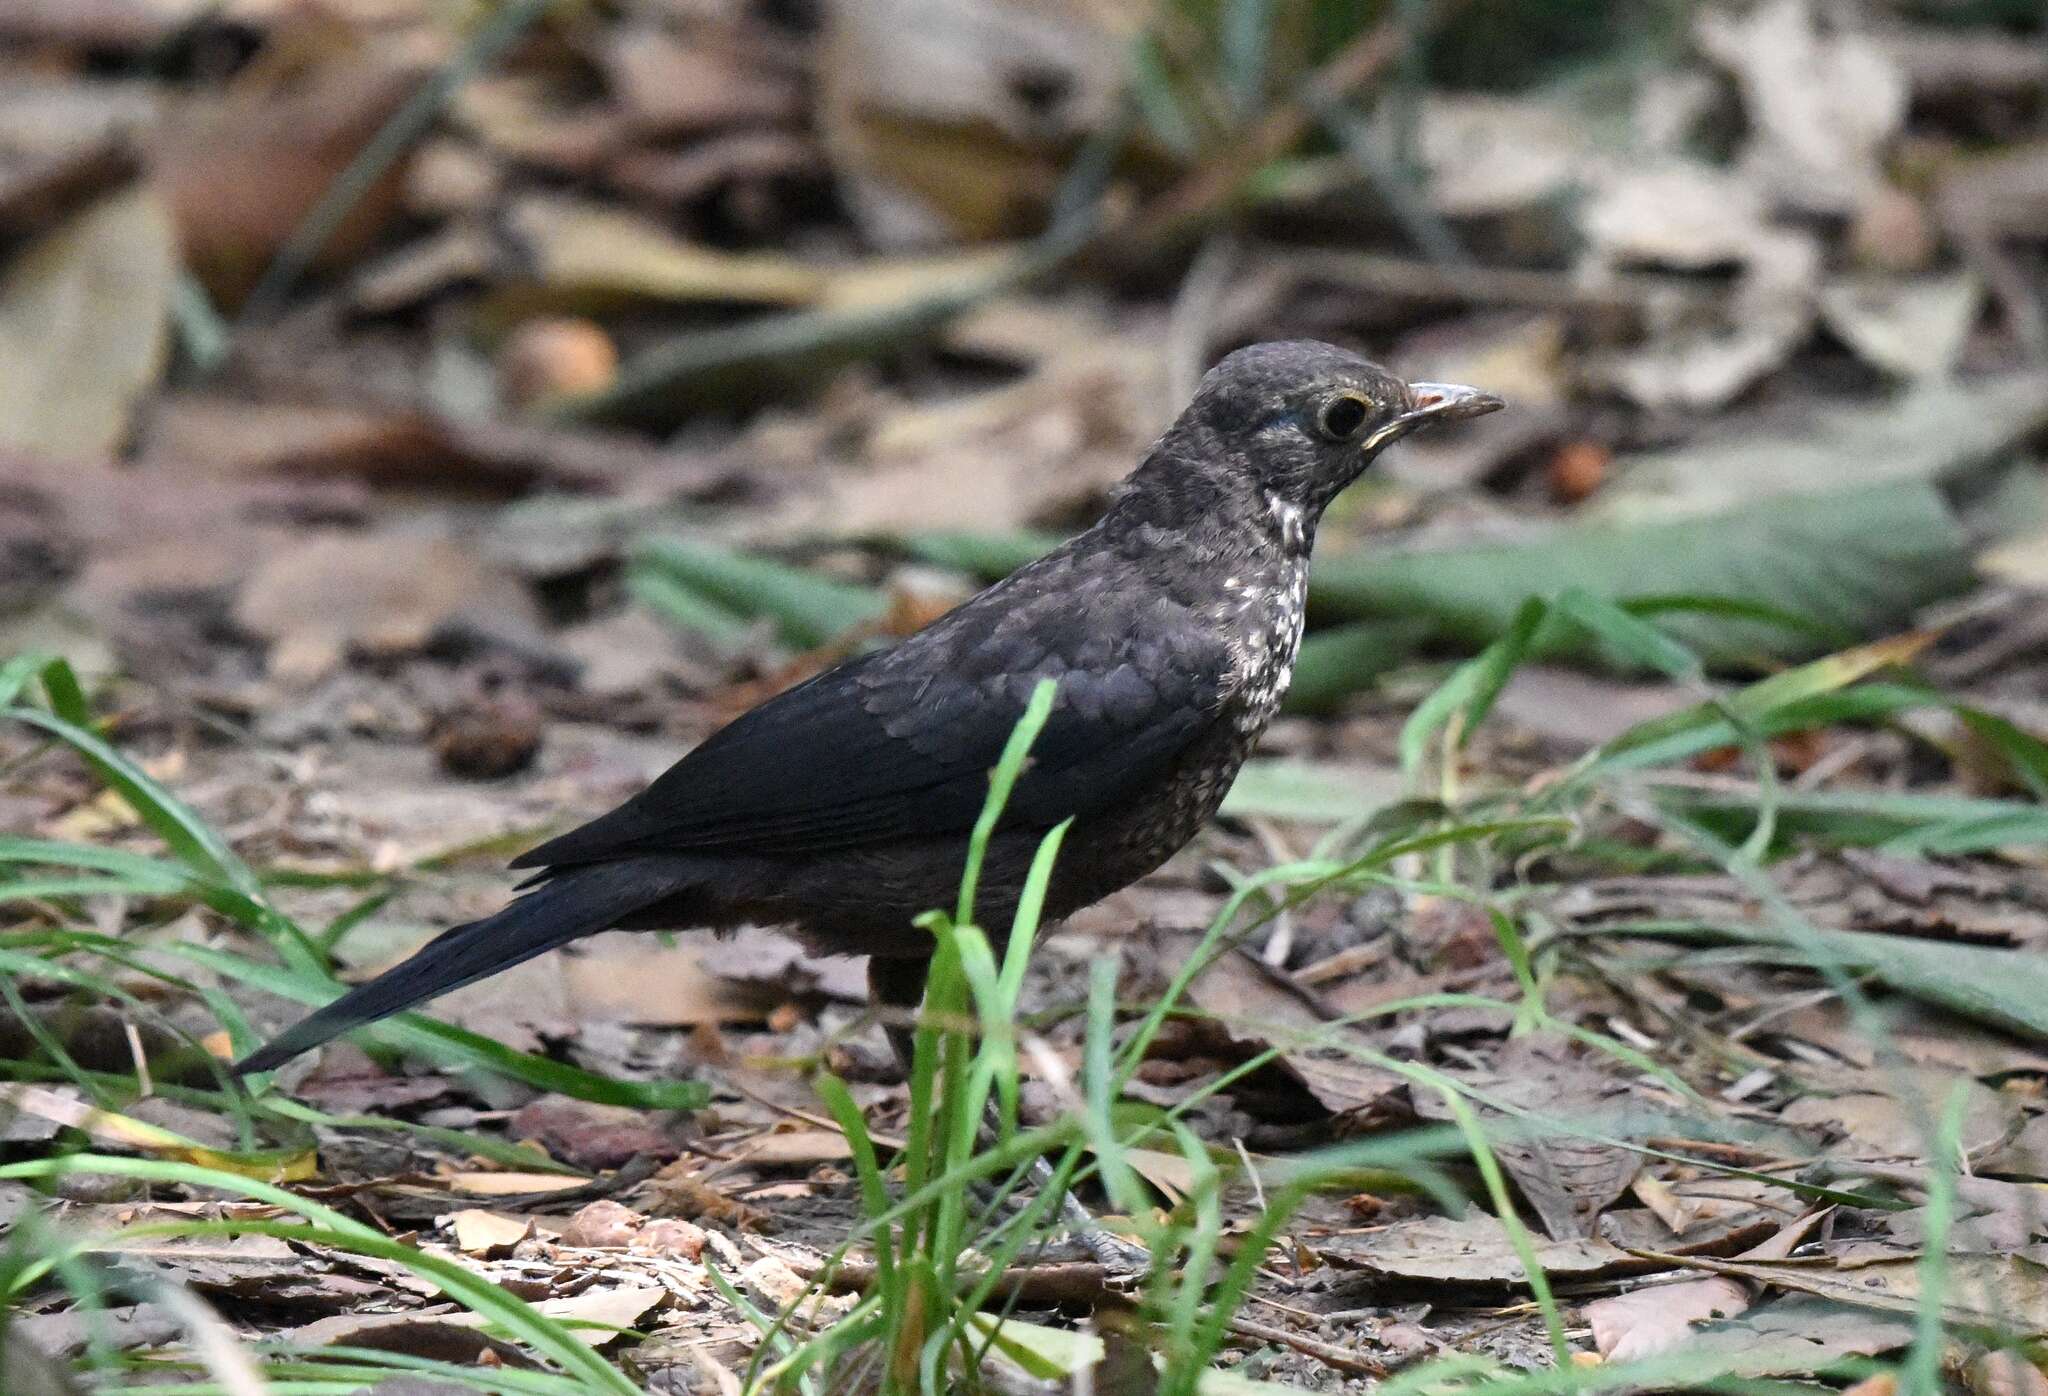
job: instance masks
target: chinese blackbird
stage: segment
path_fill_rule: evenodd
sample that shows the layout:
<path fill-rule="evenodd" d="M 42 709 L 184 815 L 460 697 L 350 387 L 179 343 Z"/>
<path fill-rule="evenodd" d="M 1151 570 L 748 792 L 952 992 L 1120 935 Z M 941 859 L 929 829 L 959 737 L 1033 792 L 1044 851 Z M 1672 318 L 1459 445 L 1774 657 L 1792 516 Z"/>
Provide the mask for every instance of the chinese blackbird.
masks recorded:
<path fill-rule="evenodd" d="M 522 855 L 512 866 L 535 870 L 523 893 L 493 915 L 449 929 L 407 960 L 307 1017 L 240 1063 L 240 1072 L 267 1071 L 340 1034 L 604 929 L 732 928 L 742 924 L 787 924 L 820 953 L 869 954 L 871 995 L 899 1023 L 920 1000 L 932 939 L 913 919 L 954 901 L 970 832 L 987 795 L 989 774 L 1039 681 L 1056 680 L 1056 700 L 987 849 L 975 918 L 997 936 L 1010 925 L 1032 856 L 1046 831 L 1073 818 L 1044 906 L 1048 921 L 1095 902 L 1150 872 L 1190 841 L 1218 806 L 1285 694 L 1302 634 L 1308 557 L 1323 509 L 1390 444 L 1426 424 L 1480 415 L 1503 403 L 1467 386 L 1406 382 L 1355 354 L 1317 342 L 1272 342 L 1232 352 L 1204 377 L 1191 403 L 1122 484 L 1098 524 L 892 647 L 851 659 L 765 702 L 724 727 L 621 807 Z"/>

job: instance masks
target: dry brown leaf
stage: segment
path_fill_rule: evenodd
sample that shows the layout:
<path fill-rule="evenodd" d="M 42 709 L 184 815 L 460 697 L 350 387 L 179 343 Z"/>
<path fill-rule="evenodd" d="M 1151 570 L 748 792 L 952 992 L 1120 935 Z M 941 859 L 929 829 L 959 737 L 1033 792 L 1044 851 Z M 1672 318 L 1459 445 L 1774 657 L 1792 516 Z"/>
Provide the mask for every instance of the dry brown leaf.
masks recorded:
<path fill-rule="evenodd" d="M 628 138 L 628 117 L 613 104 L 584 102 L 545 77 L 520 75 L 483 78 L 464 84 L 455 99 L 452 119 L 497 155 L 559 174 L 588 178 L 596 174 Z"/>
<path fill-rule="evenodd" d="M 651 24 L 627 24 L 616 27 L 606 39 L 602 55 L 607 74 L 626 112 L 630 128 L 637 137 L 696 135 L 725 126 L 794 124 L 802 116 L 801 93 L 791 78 L 748 62 L 745 54 L 737 49 L 693 45 L 671 31 Z"/>
<path fill-rule="evenodd" d="M 1570 1126 L 1612 1134 L 1614 1116 L 1627 1105 L 1629 1087 L 1607 1067 L 1607 1058 L 1596 1058 L 1560 1034 L 1523 1035 L 1510 1040 L 1489 1073 L 1457 1073 L 1460 1079 L 1488 1098 L 1526 1110 L 1533 1118 L 1515 1117 L 1480 1100 L 1471 1103 L 1481 1119 L 1495 1124 L 1493 1148 L 1554 1239 L 1593 1236 L 1601 1210 L 1625 1192 L 1641 1167 L 1642 1157 L 1633 1150 L 1561 1132 Z M 1417 1113 L 1428 1119 L 1451 1119 L 1450 1108 L 1437 1092 L 1414 1090 Z"/>
<path fill-rule="evenodd" d="M 220 301 L 237 305 L 338 176 L 426 76 L 426 70 L 410 60 L 369 55 L 317 63 L 300 75 L 257 66 L 223 97 L 191 108 L 164 129 L 153 153 L 154 169 L 169 201 L 188 263 Z M 317 270 L 350 266 L 363 254 L 399 208 L 406 178 L 402 158 L 356 198 L 312 264 Z"/>
<path fill-rule="evenodd" d="M 729 253 L 686 242 L 654 223 L 618 209 L 551 196 L 533 196 L 517 202 L 507 215 L 507 229 L 525 251 L 534 287 L 507 295 L 530 313 L 547 305 L 566 310 L 604 307 L 625 300 L 641 300 L 789 306 L 807 304 L 822 295 L 828 278 L 826 271 L 773 253 Z"/>
<path fill-rule="evenodd" d="M 1681 1346 L 1692 1335 L 1695 1324 L 1741 1314 L 1751 1304 L 1747 1288 L 1736 1280 L 1720 1277 L 1651 1286 L 1592 1302 L 1584 1308 L 1584 1319 L 1591 1325 L 1599 1355 L 1613 1361 L 1628 1361 L 1646 1357 Z"/>
<path fill-rule="evenodd" d="M 834 1129 L 812 1128 L 770 1131 L 754 1136 L 735 1150 L 735 1155 L 751 1163 L 786 1166 L 800 1166 L 845 1160 L 852 1156 L 850 1145 L 842 1133 Z"/>
<path fill-rule="evenodd" d="M 506 1252 L 533 1233 L 533 1218 L 472 1208 L 458 1211 L 446 1220 L 453 1232 L 457 1248 L 467 1253 L 481 1255 Z"/>
<path fill-rule="evenodd" d="M 162 372 L 177 263 L 173 229 L 161 200 L 146 187 L 112 197 L 44 234 L 0 273 L 0 446 L 61 459 L 93 459 L 111 454 L 128 436 L 132 410 Z"/>
<path fill-rule="evenodd" d="M 682 1149 L 666 1130 L 667 1119 L 661 1114 L 549 1093 L 530 1101 L 514 1114 L 509 1126 L 514 1137 L 538 1142 L 551 1157 L 578 1168 L 592 1171 L 619 1167 L 636 1156 L 647 1155 L 666 1160 L 674 1158 Z"/>
<path fill-rule="evenodd" d="M 646 1222 L 628 1244 L 632 1250 L 661 1254 L 673 1254 L 689 1260 L 698 1260 L 707 1244 L 707 1232 L 688 1221 L 678 1218 L 653 1218 Z"/>
<path fill-rule="evenodd" d="M 333 1346 L 356 1346 L 393 1351 L 427 1359 L 468 1364 L 488 1359 L 514 1366 L 525 1366 L 531 1361 L 517 1345 L 476 1331 L 487 1321 L 480 1315 L 466 1311 L 428 1316 L 411 1314 L 341 1313 L 280 1334 L 304 1350 Z"/>
<path fill-rule="evenodd" d="M 1238 949 L 1217 957 L 1188 988 L 1190 1001 L 1215 1017 L 1233 1040 L 1254 1050 L 1280 1047 L 1279 1063 L 1327 1110 L 1335 1114 L 1368 1115 L 1387 1106 L 1388 1098 L 1407 1085 L 1407 1078 L 1344 1050 L 1347 1044 L 1362 1050 L 1373 1050 L 1373 1042 L 1355 1027 L 1331 1024 L 1306 992 L 1290 988 L 1284 977 Z M 1183 949 L 1192 952 L 1192 940 Z"/>
<path fill-rule="evenodd" d="M 601 1199 L 585 1205 L 571 1219 L 559 1239 L 562 1245 L 571 1247 L 616 1248 L 630 1244 L 647 1220 L 645 1216 L 609 1199 Z"/>
<path fill-rule="evenodd" d="M 761 1022 L 777 1000 L 766 994 L 754 992 L 704 968 L 703 959 L 720 947 L 692 944 L 663 947 L 636 936 L 629 942 L 613 936 L 586 954 L 564 956 L 560 966 L 571 1011 L 581 1021 L 612 1021 L 643 1026 L 684 1027 Z"/>
<path fill-rule="evenodd" d="M 629 1330 L 637 1326 L 644 1317 L 668 1300 L 668 1291 L 661 1287 L 597 1286 L 580 1294 L 541 1300 L 535 1307 L 550 1318 L 569 1321 L 574 1325 L 571 1330 L 579 1340 L 595 1347 L 603 1347 L 624 1335 L 612 1330 Z M 584 1323 L 602 1327 L 583 1327 Z"/>
<path fill-rule="evenodd" d="M 864 233 L 879 244 L 902 245 L 1010 236 L 1025 230 L 1057 184 L 1069 143 L 1108 118 L 1123 87 L 1122 44 L 1142 10 L 1073 0 L 873 0 L 860 4 L 831 6 L 820 61 L 820 128 Z"/>
<path fill-rule="evenodd" d="M 537 644 L 540 628 L 538 608 L 516 580 L 479 560 L 473 552 L 449 540 L 398 533 L 373 534 L 314 533 L 299 546 L 270 558 L 244 584 L 232 611 L 237 626 L 270 644 L 271 671 L 296 678 L 314 677 L 337 666 L 352 648 L 386 653 L 416 650 L 445 628 L 459 625 L 519 643 Z"/>
<path fill-rule="evenodd" d="M 436 1180 L 450 1191 L 475 1196 L 517 1196 L 525 1194 L 555 1192 L 590 1182 L 589 1177 L 573 1174 L 537 1173 L 511 1171 L 465 1170 L 436 1175 Z"/>
<path fill-rule="evenodd" d="M 1882 185 L 1881 162 L 1885 149 L 1904 124 L 1910 94 L 1903 71 L 1877 40 L 1853 29 L 1825 34 L 1817 27 L 1812 0 L 1770 0 L 1745 12 L 1701 8 L 1693 29 L 1702 49 L 1734 74 L 1741 86 L 1752 135 L 1739 160 L 1746 177 L 1788 205 L 1810 212 L 1844 213 L 1853 210 Z"/>
<path fill-rule="evenodd" d="M 2012 1254 L 1960 1254 L 1948 1257 L 1940 1299 L 1945 1323 L 1993 1329 L 2028 1337 L 2048 1333 L 2048 1247 L 2033 1246 Z M 1910 1316 L 1921 1307 L 1923 1271 L 1918 1256 L 1873 1246 L 1869 1254 L 1878 1258 L 1829 1256 L 1811 1262 L 1752 1263 L 1689 1258 L 1688 1265 L 1854 1306 Z"/>
<path fill-rule="evenodd" d="M 1908 1346 L 1915 1336 L 1911 1317 L 1878 1312 L 1798 1294 L 1772 1300 L 1735 1318 L 1715 1322 L 1696 1329 L 1685 1347 L 1688 1361 L 1700 1364 L 1688 1370 L 1714 1370 L 1746 1376 L 1799 1376 L 1827 1370 L 1849 1357 L 1872 1357 Z"/>
<path fill-rule="evenodd" d="M 2038 1364 L 2019 1352 L 2007 1349 L 1986 1353 L 1972 1361 L 1964 1371 L 1964 1383 L 1973 1396 L 2048 1396 L 2048 1376 Z"/>
<path fill-rule="evenodd" d="M 1859 1157 L 1919 1159 L 1929 1155 L 1927 1125 L 1951 1090 L 1962 1090 L 1966 1097 L 1959 1141 L 1967 1158 L 1978 1158 L 2017 1137 L 2023 1122 L 2018 1101 L 1977 1081 L 1942 1070 L 1912 1069 L 1873 1070 L 1866 1077 L 1876 1089 L 1830 1096 L 1810 1095 L 1790 1102 L 1780 1114 L 1786 1124 L 1823 1126 L 1847 1136 L 1849 1150 Z"/>
<path fill-rule="evenodd" d="M 1323 1261 L 1342 1268 L 1362 1270 L 1396 1279 L 1465 1284 L 1521 1285 L 1527 1277 L 1508 1232 L 1497 1217 L 1475 1210 L 1463 1218 L 1429 1217 L 1406 1220 L 1366 1233 L 1322 1238 L 1313 1244 Z M 1599 1239 L 1548 1240 L 1533 1236 L 1537 1261 L 1552 1280 L 1585 1278 L 1641 1268 L 1625 1251 Z"/>

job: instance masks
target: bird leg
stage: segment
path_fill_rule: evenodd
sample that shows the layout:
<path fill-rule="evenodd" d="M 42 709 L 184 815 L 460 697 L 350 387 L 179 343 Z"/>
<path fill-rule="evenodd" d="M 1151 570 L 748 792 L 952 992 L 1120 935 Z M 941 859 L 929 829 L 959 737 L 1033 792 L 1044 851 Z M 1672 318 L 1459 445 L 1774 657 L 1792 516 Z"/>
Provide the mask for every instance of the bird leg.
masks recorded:
<path fill-rule="evenodd" d="M 930 961 L 926 959 L 905 959 L 871 956 L 868 971 L 871 1002 L 884 1013 L 883 1027 L 906 1080 L 911 1079 L 915 1033 L 911 1023 L 922 1000 Z M 1076 1238 L 1113 1277 L 1139 1277 L 1150 1267 L 1151 1255 L 1144 1247 L 1109 1232 L 1071 1191 L 1061 1188 L 1060 1212 Z M 1003 1136 L 1003 1120 L 993 1097 L 985 1103 L 982 1133 L 986 1146 L 994 1146 Z M 1042 1192 L 1055 1186 L 1054 1169 L 1042 1154 L 1033 1157 L 1029 1171 L 1034 1185 Z"/>

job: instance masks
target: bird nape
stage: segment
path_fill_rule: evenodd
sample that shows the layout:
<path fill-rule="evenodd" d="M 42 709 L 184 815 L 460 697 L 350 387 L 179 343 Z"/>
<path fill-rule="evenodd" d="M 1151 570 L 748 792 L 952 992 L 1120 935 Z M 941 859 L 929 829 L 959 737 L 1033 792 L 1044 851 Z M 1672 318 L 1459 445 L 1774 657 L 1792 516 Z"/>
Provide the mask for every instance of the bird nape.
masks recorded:
<path fill-rule="evenodd" d="M 1464 386 L 1407 382 L 1354 354 L 1319 342 L 1275 342 L 1237 350 L 1206 374 L 1188 407 L 1149 450 L 1096 525 L 887 650 L 857 656 L 765 702 L 718 731 L 626 804 L 514 860 L 534 872 L 523 893 L 494 915 L 449 929 L 406 961 L 315 1012 L 240 1062 L 238 1072 L 268 1071 L 332 1038 L 601 930 L 788 925 L 820 953 L 870 955 L 870 989 L 901 1058 L 933 942 L 916 917 L 952 904 L 990 772 L 1040 680 L 1056 681 L 1054 704 L 985 853 L 975 919 L 994 933 L 1010 925 L 1038 842 L 1056 824 L 1073 819 L 1044 904 L 1052 921 L 1142 878 L 1191 840 L 1216 809 L 1285 694 L 1302 634 L 1308 557 L 1322 510 L 1388 446 L 1421 426 L 1496 411 L 1501 400 Z"/>

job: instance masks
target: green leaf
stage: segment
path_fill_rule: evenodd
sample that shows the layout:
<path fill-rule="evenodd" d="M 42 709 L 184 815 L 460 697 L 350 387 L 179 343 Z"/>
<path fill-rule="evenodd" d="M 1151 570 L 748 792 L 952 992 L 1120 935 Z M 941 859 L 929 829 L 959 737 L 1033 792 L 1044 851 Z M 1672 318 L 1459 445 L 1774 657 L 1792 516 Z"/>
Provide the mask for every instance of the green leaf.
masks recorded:
<path fill-rule="evenodd" d="M 1803 836 L 1831 846 L 1886 846 L 1896 849 L 1967 853 L 2018 845 L 2048 846 L 2048 807 L 2023 802 L 1873 791 L 1784 791 L 1776 797 L 1780 834 Z M 1660 784 L 1653 780 L 1650 786 L 1660 804 L 1685 813 L 1721 831 L 1753 820 L 1757 797 L 1740 791 L 1706 790 L 1687 784 Z"/>
<path fill-rule="evenodd" d="M 764 616 L 774 621 L 783 642 L 808 648 L 836 638 L 857 626 L 877 620 L 887 609 L 887 599 L 876 590 L 835 581 L 810 570 L 693 540 L 671 538 L 646 540 L 635 555 L 635 568 L 647 568 L 701 599 L 744 618 Z"/>
<path fill-rule="evenodd" d="M 256 878 L 225 842 L 176 797 L 86 727 L 84 715 L 74 711 L 66 715 L 19 706 L 5 710 L 5 716 L 48 732 L 76 750 L 195 873 L 256 899 L 261 893 Z M 59 712 L 72 708 L 77 683 L 68 665 L 59 659 L 43 670 L 45 683 Z"/>
<path fill-rule="evenodd" d="M 744 637 L 750 625 L 747 617 L 706 597 L 682 583 L 659 565 L 645 558 L 637 558 L 629 564 L 626 575 L 627 588 L 633 599 L 665 621 L 696 632 L 721 645 L 734 644 Z"/>
<path fill-rule="evenodd" d="M 1753 725 L 1765 722 L 1773 713 L 1803 701 L 1838 691 L 1881 669 L 1906 664 L 1926 648 L 1932 636 L 1916 632 L 1844 651 L 1765 678 L 1714 702 L 1703 703 L 1641 723 L 1607 743 L 1593 763 L 1592 769 L 1616 766 L 1625 755 L 1634 766 L 1690 753 L 1689 749 L 1669 753 L 1663 745 L 1670 739 L 1711 727 L 1732 729 L 1729 719 Z"/>
<path fill-rule="evenodd" d="M 1873 974 L 1894 990 L 2004 1029 L 2038 1038 L 2048 1038 L 2048 957 L 2028 952 L 1894 935 L 1804 927 L 1797 933 L 1766 925 L 1713 923 L 1691 928 L 1694 932 L 1746 944 L 1782 948 L 1789 961 L 1811 963 L 1817 952 L 1833 959 L 1844 972 Z M 1625 925 L 1598 928 L 1604 933 L 1639 930 Z M 1664 927 L 1662 933 L 1685 935 L 1688 929 Z"/>
<path fill-rule="evenodd" d="M 1245 764 L 1223 804 L 1221 813 L 1233 817 L 1259 816 L 1305 823 L 1337 824 L 1364 817 L 1402 799 L 1407 786 L 1400 772 L 1390 767 L 1349 767 L 1272 759 L 1253 759 Z"/>
<path fill-rule="evenodd" d="M 1765 607 L 1790 606 L 1823 625 L 1863 636 L 1898 627 L 1919 607 L 1965 590 L 1972 581 L 1969 540 L 1939 493 L 1927 484 L 1904 484 L 1777 499 L 1708 516 L 1650 523 L 1567 526 L 1529 541 L 1398 552 L 1377 548 L 1323 559 L 1311 574 L 1311 615 L 1327 620 L 1394 616 L 1428 618 L 1449 638 L 1471 645 L 1486 644 L 1509 629 L 1524 599 L 1574 590 L 1615 601 L 1680 593 L 1711 595 Z M 1690 614 L 1668 616 L 1665 627 L 1673 638 L 1714 664 L 1747 663 L 1759 656 L 1799 657 L 1815 652 L 1814 637 L 1737 615 Z"/>
<path fill-rule="evenodd" d="M 1478 649 L 1506 632 L 1523 601 L 1575 590 L 1641 615 L 1657 614 L 1668 637 L 1712 666 L 1753 666 L 1760 660 L 1804 658 L 1901 625 L 1917 608 L 1967 589 L 1973 577 L 1968 536 L 1937 490 L 1916 480 L 1872 487 L 1784 497 L 1687 518 L 1567 525 L 1523 540 L 1425 549 L 1371 548 L 1319 557 L 1311 573 L 1309 600 L 1313 623 L 1388 619 L 1425 627 L 1427 639 Z M 910 535 L 900 545 L 918 559 L 993 580 L 1056 547 L 1051 535 L 1019 531 L 983 534 L 945 532 Z M 1548 636 L 1538 652 L 1587 655 L 1590 649 L 1562 631 Z"/>
<path fill-rule="evenodd" d="M 1376 679 L 1409 660 L 1429 637 L 1430 627 L 1426 621 L 1410 618 L 1364 621 L 1325 629 L 1308 635 L 1302 644 L 1285 704 L 1285 711 L 1310 714 L 1330 711 L 1345 698 L 1369 687 Z"/>
<path fill-rule="evenodd" d="M 1461 748 L 1466 737 L 1486 716 L 1513 673 L 1528 658 L 1533 643 L 1550 610 L 1541 600 L 1529 599 L 1521 603 L 1508 630 L 1473 659 L 1461 666 L 1417 707 L 1402 728 L 1399 745 L 1403 770 L 1413 775 L 1419 768 L 1429 740 L 1456 715 L 1462 722 L 1451 744 Z"/>

